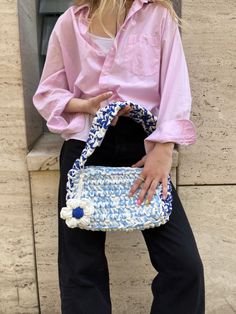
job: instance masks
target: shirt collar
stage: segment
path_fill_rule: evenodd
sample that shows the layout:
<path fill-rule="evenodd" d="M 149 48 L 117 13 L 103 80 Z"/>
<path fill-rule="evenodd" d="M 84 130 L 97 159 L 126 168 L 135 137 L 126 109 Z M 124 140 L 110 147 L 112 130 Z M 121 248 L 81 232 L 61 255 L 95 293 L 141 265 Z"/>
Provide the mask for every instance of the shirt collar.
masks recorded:
<path fill-rule="evenodd" d="M 89 5 L 87 4 L 83 4 L 85 5 L 79 6 L 73 5 L 72 8 L 73 15 L 81 14 L 81 19 L 80 30 L 83 35 L 85 35 L 87 31 L 87 19 L 89 12 L 88 7 L 89 9 Z M 130 18 L 133 14 L 143 7 L 143 4 L 151 2 L 152 1 L 146 0 L 134 0 L 132 5 L 126 18 L 126 20 Z M 85 9 L 86 7 L 87 9 L 87 10 Z"/>
<path fill-rule="evenodd" d="M 131 11 L 135 11 L 136 12 L 135 8 L 140 8 L 140 4 L 141 4 L 141 8 L 144 3 L 148 3 L 152 1 L 149 0 L 134 0 L 132 5 L 131 7 Z M 85 8 L 89 8 L 89 5 L 87 4 L 85 4 L 81 6 L 77 6 L 75 5 L 71 7 L 73 7 L 73 11 L 75 15 L 77 13 L 81 10 Z M 88 12 L 86 12 L 84 17 L 87 17 L 89 10 L 86 11 Z"/>

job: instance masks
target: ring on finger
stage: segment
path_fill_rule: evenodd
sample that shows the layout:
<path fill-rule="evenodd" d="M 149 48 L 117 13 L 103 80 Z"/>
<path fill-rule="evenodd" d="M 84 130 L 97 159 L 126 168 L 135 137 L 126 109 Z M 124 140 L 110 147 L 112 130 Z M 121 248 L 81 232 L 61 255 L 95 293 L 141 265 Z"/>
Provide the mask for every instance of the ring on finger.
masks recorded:
<path fill-rule="evenodd" d="M 144 179 L 140 174 L 138 177 L 138 179 L 140 179 L 143 183 L 145 181 L 145 177 Z"/>

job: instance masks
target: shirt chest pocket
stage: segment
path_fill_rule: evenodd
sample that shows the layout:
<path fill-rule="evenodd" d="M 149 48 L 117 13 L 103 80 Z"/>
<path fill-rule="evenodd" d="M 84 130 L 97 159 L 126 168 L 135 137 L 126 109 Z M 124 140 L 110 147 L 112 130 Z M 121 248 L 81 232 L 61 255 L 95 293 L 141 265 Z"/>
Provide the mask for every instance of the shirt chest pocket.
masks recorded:
<path fill-rule="evenodd" d="M 124 48 L 120 58 L 120 63 L 122 67 L 129 71 L 138 76 L 150 76 L 159 74 L 160 62 L 160 39 L 158 34 L 154 36 L 155 35 L 131 34 L 128 39 L 125 48 Z"/>

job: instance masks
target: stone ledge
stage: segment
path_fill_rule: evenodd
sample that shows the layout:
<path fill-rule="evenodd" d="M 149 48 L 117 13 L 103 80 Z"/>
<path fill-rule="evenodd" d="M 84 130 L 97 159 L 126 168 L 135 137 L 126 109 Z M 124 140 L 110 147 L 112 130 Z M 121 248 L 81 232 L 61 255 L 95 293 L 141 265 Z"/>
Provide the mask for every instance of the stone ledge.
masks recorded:
<path fill-rule="evenodd" d="M 32 171 L 59 170 L 59 156 L 61 147 L 63 143 L 63 139 L 59 135 L 51 133 L 44 133 L 39 139 L 36 143 L 32 150 L 28 153 L 27 158 L 28 171 Z M 173 159 L 172 168 L 176 168 L 178 165 L 178 151 L 174 148 L 173 155 Z"/>
<path fill-rule="evenodd" d="M 32 171 L 59 170 L 59 158 L 60 150 L 62 146 L 63 142 L 63 139 L 59 136 L 61 135 L 50 133 L 46 133 L 41 136 L 27 156 L 27 159 L 28 171 Z"/>

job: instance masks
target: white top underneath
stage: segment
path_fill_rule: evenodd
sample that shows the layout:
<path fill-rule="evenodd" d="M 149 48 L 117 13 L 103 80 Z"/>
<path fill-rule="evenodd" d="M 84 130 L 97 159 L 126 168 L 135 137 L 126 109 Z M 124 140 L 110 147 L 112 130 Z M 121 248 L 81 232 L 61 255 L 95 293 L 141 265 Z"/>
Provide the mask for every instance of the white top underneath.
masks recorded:
<path fill-rule="evenodd" d="M 91 37 L 96 43 L 104 52 L 106 55 L 110 49 L 110 48 L 113 43 L 114 39 L 112 38 L 98 36 L 91 33 L 88 34 L 91 36 Z"/>

